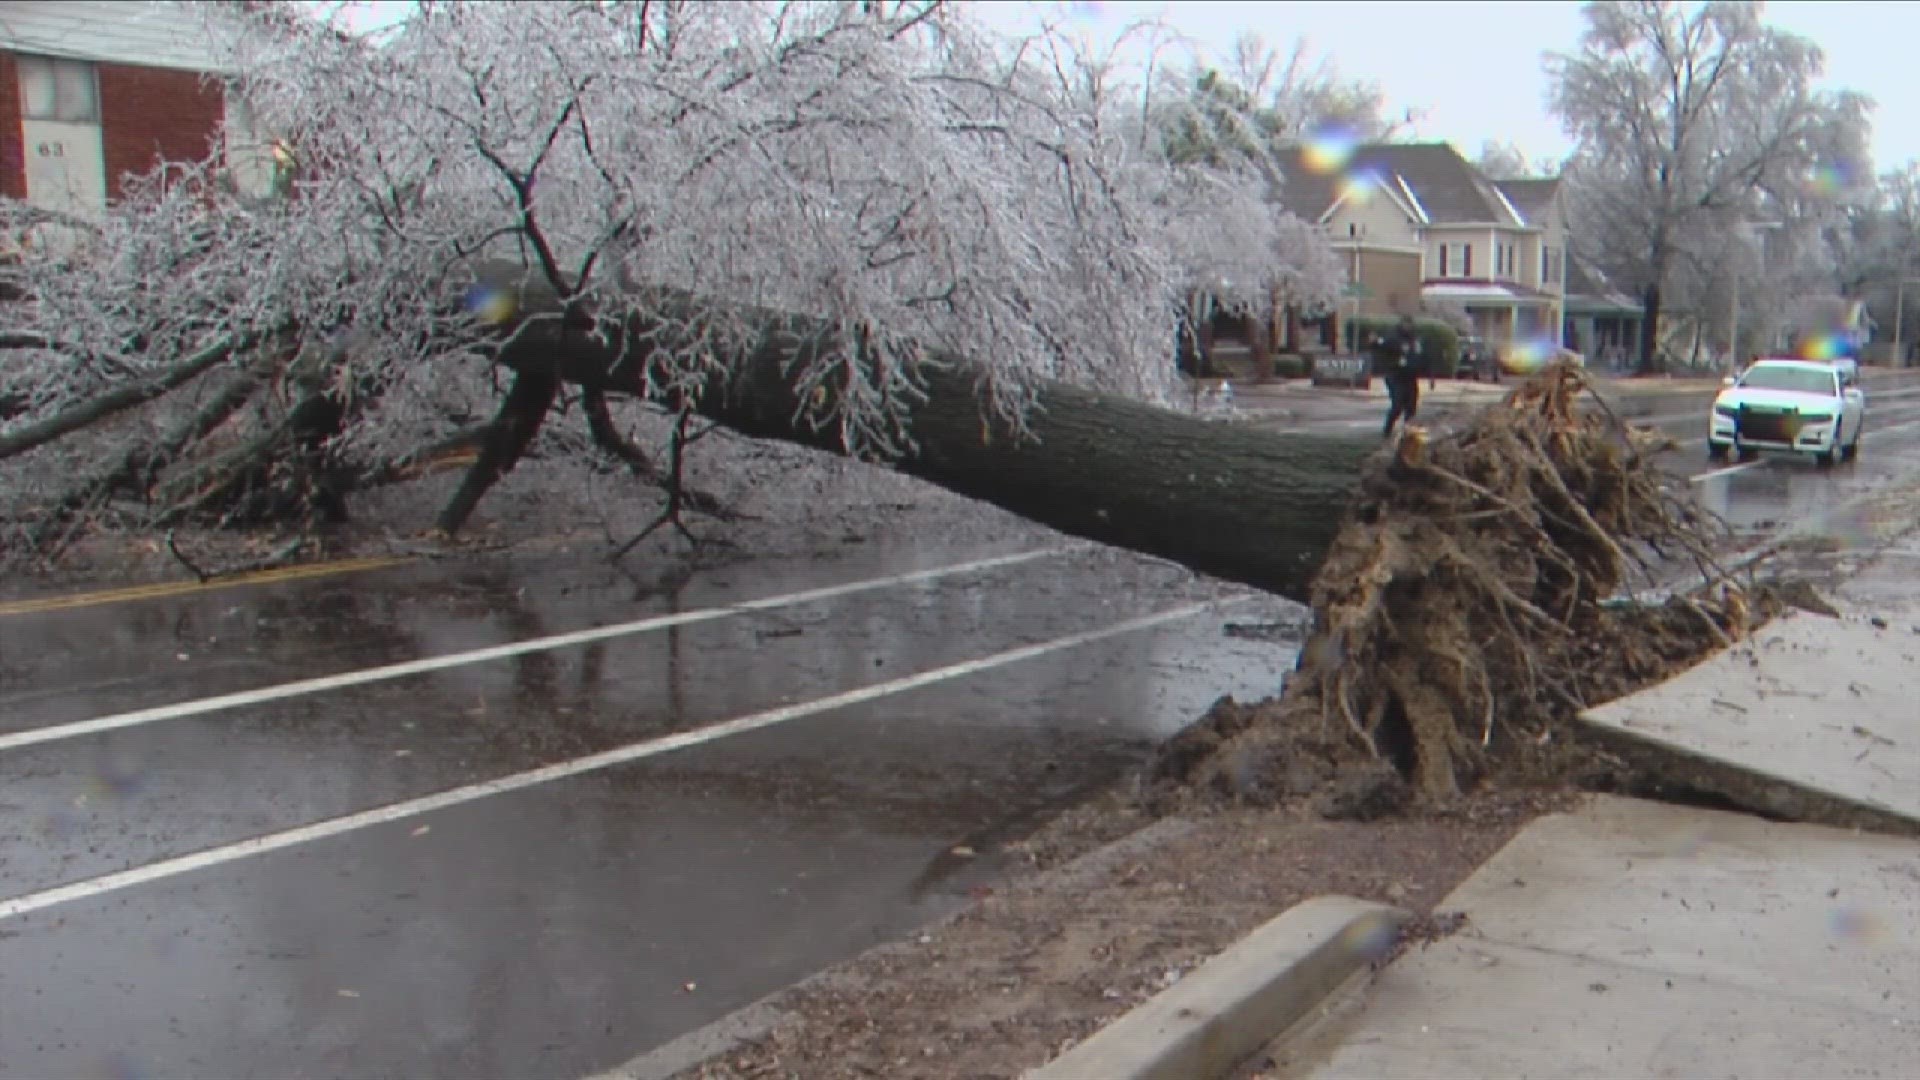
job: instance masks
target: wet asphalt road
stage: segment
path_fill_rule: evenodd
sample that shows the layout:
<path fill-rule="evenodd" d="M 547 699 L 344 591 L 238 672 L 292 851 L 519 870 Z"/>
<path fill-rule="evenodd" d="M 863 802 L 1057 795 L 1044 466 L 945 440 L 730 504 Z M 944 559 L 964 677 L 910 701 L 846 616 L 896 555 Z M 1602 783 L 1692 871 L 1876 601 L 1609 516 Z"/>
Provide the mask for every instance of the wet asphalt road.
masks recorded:
<path fill-rule="evenodd" d="M 1130 765 L 1219 694 L 1266 695 L 1292 660 L 1286 647 L 1225 636 L 1224 625 L 1297 616 L 1269 598 L 1201 611 L 1195 604 L 1245 595 L 1124 553 L 851 546 L 834 558 L 703 571 L 671 595 L 645 595 L 607 568 L 575 562 L 416 566 L 0 619 L 0 1077 L 575 1077 L 616 1064 L 956 907 L 1002 872 L 997 845 Z M 1708 506 L 1751 529 L 1832 516 L 1842 500 L 1920 466 L 1920 396 L 1875 398 L 1861 461 L 1826 472 L 1787 458 L 1716 469 L 1696 444 L 1669 456 Z M 366 669 L 436 656 L 438 668 L 383 677 Z M 1703 421 L 1683 413 L 1670 421 L 1683 438 Z M 598 641 L 540 640 L 601 627 Z M 463 656 L 521 642 L 513 656 Z"/>
<path fill-rule="evenodd" d="M 574 564 L 407 568 L 0 619 L 0 1076 L 573 1077 L 618 1063 L 955 907 L 998 874 L 997 845 L 1129 765 L 1221 693 L 1270 694 L 1292 658 L 1284 647 L 1225 636 L 1225 623 L 1286 617 L 1286 605 L 1262 598 L 1201 612 L 1199 603 L 1244 595 L 1135 556 L 1078 550 L 908 582 L 892 578 L 1008 552 L 854 549 L 843 558 L 705 571 L 672 596 L 640 597 L 611 570 Z M 652 625 L 593 641 L 211 709 L 194 702 L 313 678 L 647 619 Z M 782 719 L 776 711 L 918 675 L 922 683 Z M 610 751 L 627 759 L 535 783 L 528 771 Z M 845 586 L 841 595 L 712 614 L 742 601 Z M 466 793 L 443 808 L 408 803 L 447 790 Z M 744 717 L 750 728 L 714 737 L 715 726 Z"/>
<path fill-rule="evenodd" d="M 1813 524 L 1845 533 L 1850 527 L 1841 504 L 1862 493 L 1914 472 L 1920 463 L 1920 387 L 1910 381 L 1896 388 L 1878 391 L 1869 386 L 1866 424 L 1858 460 L 1821 471 L 1810 458 L 1791 455 L 1768 455 L 1750 463 L 1717 463 L 1707 460 L 1705 408 L 1666 411 L 1637 421 L 1673 434 L 1680 444 L 1663 462 L 1675 473 L 1689 477 L 1701 503 L 1742 531 L 1764 533 L 1782 528 Z"/>

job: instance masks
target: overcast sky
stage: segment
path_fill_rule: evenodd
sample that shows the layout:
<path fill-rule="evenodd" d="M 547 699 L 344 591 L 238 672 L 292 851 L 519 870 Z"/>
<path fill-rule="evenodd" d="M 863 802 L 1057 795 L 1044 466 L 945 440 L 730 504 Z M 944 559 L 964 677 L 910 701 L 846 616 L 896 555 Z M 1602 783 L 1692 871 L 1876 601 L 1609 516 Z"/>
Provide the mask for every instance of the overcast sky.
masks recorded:
<path fill-rule="evenodd" d="M 1378 82 L 1394 116 L 1411 107 L 1426 114 L 1414 131 L 1420 137 L 1451 141 L 1471 157 L 1486 140 L 1515 142 L 1531 158 L 1562 155 L 1569 147 L 1546 109 L 1541 53 L 1575 46 L 1581 27 L 1579 4 L 1570 0 L 1344 0 L 1119 0 L 1069 5 L 990 0 L 982 5 L 995 22 L 1015 27 L 1043 9 L 1057 17 L 1064 6 L 1078 11 L 1070 20 L 1092 38 L 1112 35 L 1131 22 L 1156 17 L 1207 49 L 1225 51 L 1239 32 L 1251 29 L 1285 52 L 1296 38 L 1305 38 L 1314 56 L 1326 56 L 1344 74 Z M 1876 101 L 1874 151 L 1880 170 L 1920 158 L 1920 125 L 1906 115 L 1907 103 L 1920 96 L 1920 1 L 1800 0 L 1767 4 L 1766 17 L 1774 24 L 1816 40 L 1828 55 L 1828 83 L 1861 91 Z M 356 23 L 372 25 L 399 18 L 412 4 L 389 1 L 364 4 Z"/>

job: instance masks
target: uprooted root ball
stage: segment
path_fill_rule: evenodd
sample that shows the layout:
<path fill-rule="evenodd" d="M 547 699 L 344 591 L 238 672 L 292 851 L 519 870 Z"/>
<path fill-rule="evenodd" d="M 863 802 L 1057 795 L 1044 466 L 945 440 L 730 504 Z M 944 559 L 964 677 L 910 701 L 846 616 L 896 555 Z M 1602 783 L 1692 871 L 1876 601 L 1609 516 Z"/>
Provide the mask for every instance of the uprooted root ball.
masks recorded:
<path fill-rule="evenodd" d="M 1593 387 L 1579 369 L 1562 364 L 1535 377 L 1459 432 L 1435 438 L 1411 429 L 1368 467 L 1356 503 L 1311 589 L 1314 625 L 1281 699 L 1255 707 L 1221 711 L 1163 750 L 1154 779 L 1201 797 L 1272 802 L 1313 794 L 1324 812 L 1364 817 L 1403 798 L 1446 799 L 1499 764 L 1544 763 L 1559 753 L 1554 729 L 1575 712 L 1663 678 L 1746 635 L 1778 605 L 1772 590 L 1741 588 L 1717 570 L 1711 553 L 1727 531 L 1699 509 L 1650 460 L 1666 440 L 1622 424 L 1603 408 L 1576 408 Z M 1611 602 L 1637 568 L 1650 583 L 1659 565 L 1700 570 L 1708 584 L 1653 605 Z"/>

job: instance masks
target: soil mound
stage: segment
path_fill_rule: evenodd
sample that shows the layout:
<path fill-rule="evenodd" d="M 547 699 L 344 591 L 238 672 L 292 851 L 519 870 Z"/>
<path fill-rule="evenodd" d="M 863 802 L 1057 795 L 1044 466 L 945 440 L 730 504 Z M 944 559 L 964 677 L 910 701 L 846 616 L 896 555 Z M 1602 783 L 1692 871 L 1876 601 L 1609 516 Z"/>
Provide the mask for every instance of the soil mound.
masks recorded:
<path fill-rule="evenodd" d="M 1409 428 L 1369 464 L 1352 508 L 1311 589 L 1312 628 L 1281 697 L 1249 707 L 1224 700 L 1201 722 L 1163 747 L 1151 771 L 1152 801 L 1308 802 L 1329 817 L 1374 817 L 1414 803 L 1444 801 L 1491 775 L 1548 780 L 1596 765 L 1571 749 L 1564 722 L 1580 711 L 1661 680 L 1744 637 L 1786 603 L 1805 604 L 1792 590 L 1733 578 L 1714 561 L 1731 533 L 1652 461 L 1669 440 L 1623 423 L 1605 408 L 1582 370 L 1561 364 L 1540 373 L 1458 431 L 1439 436 Z M 1621 598 L 1683 575 L 1695 583 L 1653 602 Z"/>

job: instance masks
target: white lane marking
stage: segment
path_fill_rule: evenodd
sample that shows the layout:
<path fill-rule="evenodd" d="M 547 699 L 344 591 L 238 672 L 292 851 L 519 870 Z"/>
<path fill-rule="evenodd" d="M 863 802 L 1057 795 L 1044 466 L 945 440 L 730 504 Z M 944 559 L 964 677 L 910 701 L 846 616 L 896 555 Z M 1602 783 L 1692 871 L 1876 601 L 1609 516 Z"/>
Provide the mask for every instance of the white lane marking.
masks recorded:
<path fill-rule="evenodd" d="M 1690 483 L 1700 483 L 1715 478 L 1758 467 L 1764 463 L 1764 459 L 1725 467 L 1693 475 L 1688 478 Z"/>
<path fill-rule="evenodd" d="M 342 816 L 0 901 L 1 920 L 374 826 L 399 821 L 457 805 L 664 754 L 790 721 L 863 703 L 1167 623 L 1255 599 L 1254 593 L 1195 603 L 833 695 L 744 716 L 708 726 L 640 742 L 518 773 Z"/>
<path fill-rule="evenodd" d="M 0 752 L 102 732 L 265 703 L 489 661 L 751 613 L 1011 565 L 1088 549 L 1093 545 L 1073 544 L 852 582 L 688 612 L 660 616 L 467 651 L 385 665 L 90 719 L 0 735 Z"/>
<path fill-rule="evenodd" d="M 1766 462 L 1762 459 L 1695 474 L 1688 478 L 1689 482 L 1697 483 L 1758 467 Z M 1860 436 L 1862 443 L 1870 442 L 1881 436 L 1889 435 L 1920 427 L 1920 420 L 1914 420 L 1886 427 L 1870 429 Z"/>
<path fill-rule="evenodd" d="M 1863 442 L 1871 441 L 1881 436 L 1916 428 L 1920 428 L 1920 420 L 1914 420 L 1886 427 L 1876 428 L 1871 427 L 1860 437 Z"/>

